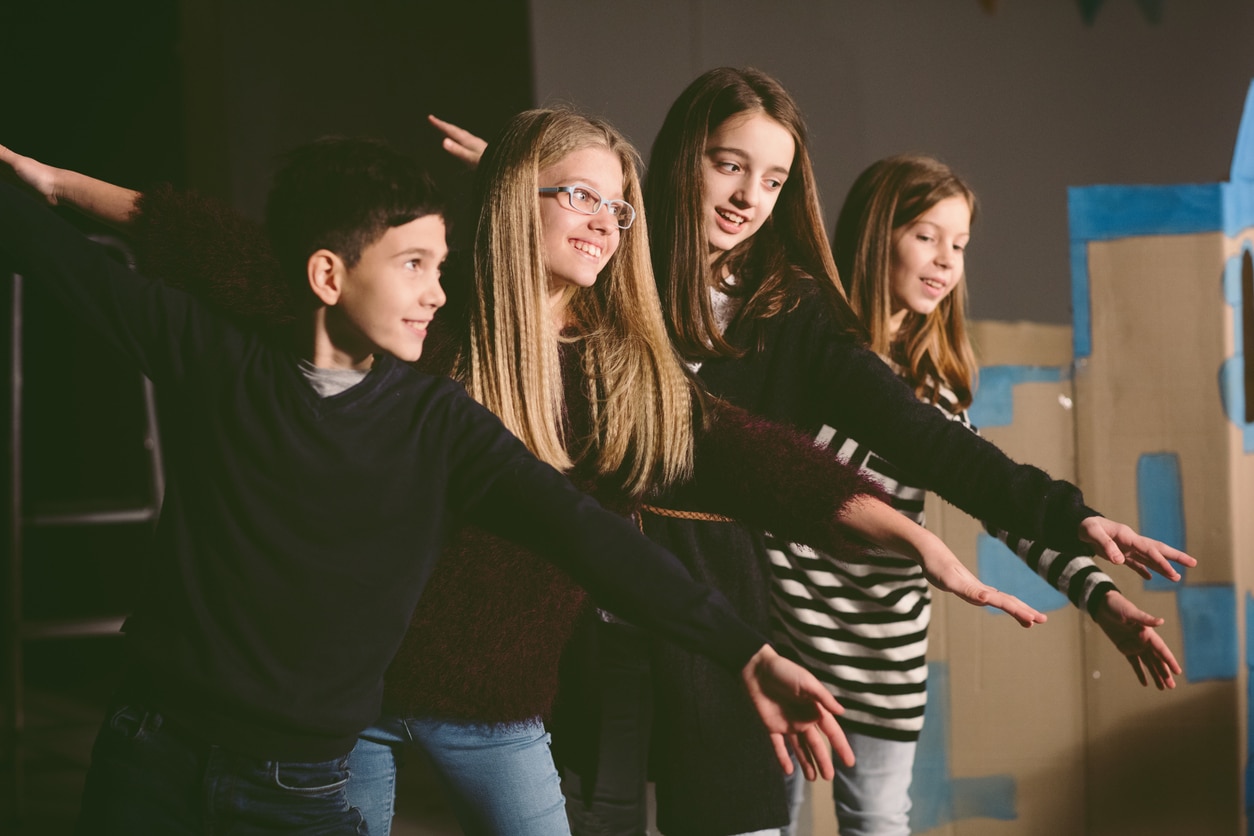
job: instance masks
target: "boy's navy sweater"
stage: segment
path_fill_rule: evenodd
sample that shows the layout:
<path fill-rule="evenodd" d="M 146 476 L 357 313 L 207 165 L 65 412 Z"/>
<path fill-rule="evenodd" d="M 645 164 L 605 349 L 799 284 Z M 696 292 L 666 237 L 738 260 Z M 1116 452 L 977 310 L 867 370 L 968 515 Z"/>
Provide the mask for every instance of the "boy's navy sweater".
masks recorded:
<path fill-rule="evenodd" d="M 694 584 L 669 554 L 644 540 L 630 522 L 605 511 L 534 456 L 458 386 L 381 355 L 363 382 L 332 398 L 318 398 L 301 374 L 296 356 L 215 316 L 187 295 L 124 269 L 46 208 L 7 184 L 0 184 L 0 246 L 14 270 L 53 289 L 77 318 L 136 362 L 157 388 L 168 483 L 152 575 L 126 630 L 137 688 L 166 717 L 231 750 L 269 760 L 323 761 L 344 754 L 379 712 L 382 679 L 449 528 L 463 519 L 549 556 L 617 612 L 740 669 L 765 641 L 736 617 L 720 594 Z"/>

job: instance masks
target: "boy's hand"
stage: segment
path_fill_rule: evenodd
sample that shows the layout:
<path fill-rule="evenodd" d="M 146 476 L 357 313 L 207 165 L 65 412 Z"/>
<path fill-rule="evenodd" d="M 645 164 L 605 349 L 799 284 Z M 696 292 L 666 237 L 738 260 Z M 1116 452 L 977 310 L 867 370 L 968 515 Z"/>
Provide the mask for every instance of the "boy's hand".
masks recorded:
<path fill-rule="evenodd" d="M 845 765 L 852 766 L 854 762 L 852 749 L 833 715 L 842 714 L 844 710 L 830 693 L 809 671 L 782 657 L 769 645 L 764 645 L 743 668 L 742 675 L 753 704 L 770 735 L 778 758 L 786 775 L 793 769 L 787 746 L 793 747 L 807 780 L 814 780 L 817 774 L 828 781 L 835 775 L 828 743 Z"/>
<path fill-rule="evenodd" d="M 1079 538 L 1098 547 L 1102 555 L 1115 565 L 1126 564 L 1146 580 L 1151 577 L 1151 569 L 1173 581 L 1181 579 L 1172 562 L 1188 567 L 1196 566 L 1197 560 L 1183 552 L 1151 538 L 1145 537 L 1126 525 L 1096 515 L 1084 519 L 1080 524 Z"/>
<path fill-rule="evenodd" d="M 19 154 L 0 144 L 0 163 L 10 168 L 17 178 L 40 194 L 49 204 L 56 205 L 58 201 L 57 192 L 57 169 L 39 162 L 33 159 Z"/>
<path fill-rule="evenodd" d="M 448 122 L 442 120 L 430 114 L 427 118 L 431 124 L 445 135 L 441 145 L 448 153 L 466 163 L 473 168 L 477 166 L 487 146 L 487 142 L 474 134 Z"/>
<path fill-rule="evenodd" d="M 1159 690 L 1175 688 L 1174 674 L 1182 675 L 1182 669 L 1167 644 L 1154 628 L 1162 624 L 1164 619 L 1148 615 L 1115 589 L 1107 593 L 1100 607 L 1094 614 L 1094 620 L 1116 647 L 1128 660 L 1141 684 L 1147 686 L 1147 672 Z"/>

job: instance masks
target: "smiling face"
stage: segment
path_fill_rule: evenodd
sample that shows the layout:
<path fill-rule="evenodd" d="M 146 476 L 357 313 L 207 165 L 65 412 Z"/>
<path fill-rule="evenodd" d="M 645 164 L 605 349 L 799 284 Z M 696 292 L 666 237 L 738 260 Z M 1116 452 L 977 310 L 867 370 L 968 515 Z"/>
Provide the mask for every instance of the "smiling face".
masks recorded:
<path fill-rule="evenodd" d="M 540 197 L 540 219 L 544 248 L 544 262 L 548 272 L 551 292 L 557 293 L 570 286 L 584 288 L 591 287 L 618 247 L 621 233 L 615 218 L 604 205 L 595 215 L 582 214 L 570 208 L 565 195 L 547 194 Z M 538 173 L 538 184 L 541 188 L 579 185 L 590 186 L 606 200 L 623 199 L 623 166 L 617 155 L 604 146 L 592 146 L 575 151 Z"/>
<path fill-rule="evenodd" d="M 755 111 L 735 115 L 726 120 L 709 136 L 704 161 L 703 221 L 712 257 L 731 249 L 757 232 L 769 217 L 792 167 L 796 146 L 791 134 L 783 125 L 761 112 Z"/>
<path fill-rule="evenodd" d="M 892 300 L 890 325 L 895 333 L 909 311 L 923 316 L 931 313 L 964 277 L 964 253 L 970 236 L 971 206 L 963 196 L 952 196 L 938 202 L 914 220 L 894 230 L 890 282 Z"/>
<path fill-rule="evenodd" d="M 440 270 L 447 253 L 444 221 L 439 215 L 428 215 L 389 229 L 378 240 L 364 248 L 358 262 L 350 268 L 340 264 L 343 275 L 334 308 L 334 321 L 339 325 L 334 341 L 343 354 L 354 358 L 383 351 L 410 363 L 420 357 L 429 324 L 446 299 L 440 284 Z"/>

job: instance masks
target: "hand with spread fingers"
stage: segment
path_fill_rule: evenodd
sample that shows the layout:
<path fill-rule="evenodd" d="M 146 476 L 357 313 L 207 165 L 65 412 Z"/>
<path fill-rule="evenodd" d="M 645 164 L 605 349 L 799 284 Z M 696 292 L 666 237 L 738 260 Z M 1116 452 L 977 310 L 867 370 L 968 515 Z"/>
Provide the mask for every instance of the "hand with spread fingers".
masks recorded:
<path fill-rule="evenodd" d="M 1129 526 L 1095 515 L 1085 519 L 1081 522 L 1079 535 L 1082 540 L 1098 547 L 1099 554 L 1117 565 L 1125 564 L 1143 578 L 1149 579 L 1153 570 L 1174 582 L 1181 578 L 1173 563 L 1186 567 L 1195 566 L 1197 562 L 1193 557 L 1164 543 L 1139 534 Z"/>
<path fill-rule="evenodd" d="M 1141 684 L 1147 687 L 1151 678 L 1159 690 L 1175 688 L 1174 675 L 1182 675 L 1182 669 L 1171 650 L 1155 628 L 1163 623 L 1163 619 L 1144 612 L 1118 591 L 1113 590 L 1107 593 L 1102 603 L 1093 615 L 1095 621 L 1115 646 L 1127 659 Z"/>
<path fill-rule="evenodd" d="M 742 675 L 751 700 L 770 736 L 781 765 L 787 775 L 793 771 L 793 763 L 788 750 L 791 745 L 807 781 L 820 777 L 829 781 L 834 775 L 832 750 L 847 767 L 854 764 L 853 752 L 835 717 L 844 710 L 832 695 L 812 673 L 781 656 L 769 645 L 764 645 L 742 670 Z"/>

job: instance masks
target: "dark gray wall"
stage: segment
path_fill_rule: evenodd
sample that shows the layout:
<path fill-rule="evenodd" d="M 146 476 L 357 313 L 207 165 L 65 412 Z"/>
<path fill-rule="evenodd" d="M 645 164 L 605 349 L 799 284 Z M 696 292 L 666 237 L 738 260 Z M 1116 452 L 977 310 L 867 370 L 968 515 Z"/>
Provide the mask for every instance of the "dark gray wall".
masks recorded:
<path fill-rule="evenodd" d="M 1227 179 L 1244 93 L 1254 75 L 1254 4 L 1246 0 L 1164 0 L 1161 23 L 1148 23 L 1133 0 L 1107 0 L 1090 27 L 1071 0 L 1012 0 L 990 15 L 977 0 L 778 0 L 686 0 L 612 4 L 582 0 L 531 0 L 536 100 L 568 99 L 612 118 L 646 153 L 670 103 L 699 72 L 720 65 L 755 66 L 777 76 L 797 98 L 807 115 L 830 230 L 846 190 L 858 172 L 876 158 L 904 151 L 929 152 L 949 162 L 969 179 L 983 203 L 968 261 L 974 314 L 981 318 L 1070 322 L 1065 187 L 1099 182 L 1136 183 L 1214 182 Z M 592 44 L 602 52 L 595 61 L 579 60 L 578 44 Z"/>

